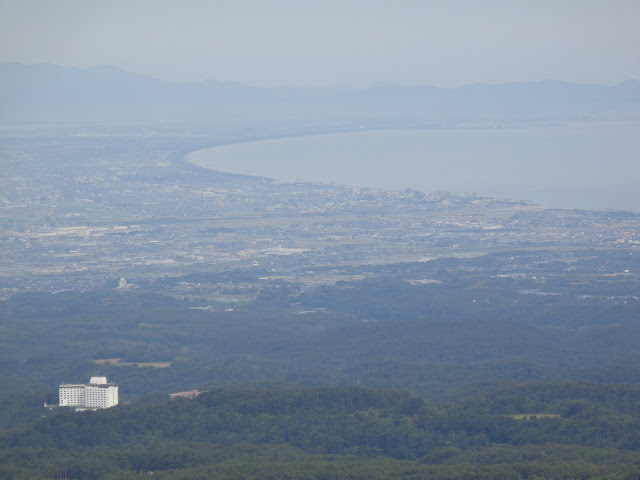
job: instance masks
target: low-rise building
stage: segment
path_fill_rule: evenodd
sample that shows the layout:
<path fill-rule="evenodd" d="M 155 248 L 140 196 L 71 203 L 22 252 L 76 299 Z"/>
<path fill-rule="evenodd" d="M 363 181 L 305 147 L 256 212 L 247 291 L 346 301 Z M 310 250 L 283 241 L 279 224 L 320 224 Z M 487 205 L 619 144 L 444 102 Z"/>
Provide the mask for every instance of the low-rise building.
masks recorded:
<path fill-rule="evenodd" d="M 197 390 L 192 390 L 190 391 L 180 392 L 169 394 L 170 399 L 179 398 L 194 398 L 198 396 L 201 392 Z"/>

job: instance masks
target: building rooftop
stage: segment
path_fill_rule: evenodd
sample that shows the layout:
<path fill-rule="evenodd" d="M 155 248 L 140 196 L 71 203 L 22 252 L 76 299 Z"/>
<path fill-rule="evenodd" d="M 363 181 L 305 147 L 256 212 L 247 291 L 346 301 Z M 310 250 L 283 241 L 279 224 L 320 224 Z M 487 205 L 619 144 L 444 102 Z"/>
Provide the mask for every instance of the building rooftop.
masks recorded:
<path fill-rule="evenodd" d="M 89 383 L 85 384 L 61 384 L 59 388 L 68 388 L 89 386 L 102 386 L 106 387 L 113 386 L 118 386 L 114 383 L 108 383 L 106 377 L 102 376 L 98 377 L 99 376 L 95 376 L 90 378 Z"/>

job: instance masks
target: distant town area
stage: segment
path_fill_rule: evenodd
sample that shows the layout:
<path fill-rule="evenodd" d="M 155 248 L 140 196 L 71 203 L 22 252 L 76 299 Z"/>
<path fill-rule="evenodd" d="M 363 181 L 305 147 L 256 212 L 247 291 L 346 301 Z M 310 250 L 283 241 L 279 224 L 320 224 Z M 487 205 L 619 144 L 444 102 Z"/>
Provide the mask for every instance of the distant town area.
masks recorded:
<path fill-rule="evenodd" d="M 184 162 L 186 153 L 224 140 L 210 133 L 140 129 L 108 130 L 27 128 L 3 130 L 0 222 L 3 262 L 0 271 L 0 299 L 22 292 L 88 291 L 94 289 L 169 289 L 177 296 L 235 300 L 270 285 L 285 282 L 304 288 L 367 277 L 366 269 L 354 274 L 353 266 L 422 262 L 445 257 L 468 258 L 508 249 L 547 249 L 567 252 L 587 249 L 636 248 L 640 243 L 640 215 L 631 212 L 555 210 L 517 201 L 446 192 L 390 191 L 311 183 L 278 183 L 268 179 L 209 171 Z M 202 288 L 189 281 L 167 285 L 166 278 L 202 272 L 235 270 L 259 272 L 259 281 L 212 285 Z M 520 265 L 517 271 L 500 271 L 500 275 L 522 274 Z M 256 132 L 255 136 L 268 136 L 270 132 Z"/>

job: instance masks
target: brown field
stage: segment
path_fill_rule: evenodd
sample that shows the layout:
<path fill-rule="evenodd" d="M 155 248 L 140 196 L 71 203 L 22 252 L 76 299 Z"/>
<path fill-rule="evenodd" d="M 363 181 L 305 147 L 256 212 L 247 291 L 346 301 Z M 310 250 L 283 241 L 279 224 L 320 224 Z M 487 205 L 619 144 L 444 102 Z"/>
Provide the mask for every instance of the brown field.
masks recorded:
<path fill-rule="evenodd" d="M 162 362 L 122 362 L 120 358 L 110 358 L 108 359 L 97 359 L 93 360 L 94 363 L 100 365 L 110 364 L 116 366 L 130 366 L 147 367 L 162 368 L 166 368 L 170 367 L 172 362 L 168 361 Z"/>
<path fill-rule="evenodd" d="M 556 414 L 542 413 L 528 413 L 526 414 L 522 414 L 506 415 L 509 417 L 519 420 L 528 420 L 532 418 L 560 418 L 560 415 Z"/>
<path fill-rule="evenodd" d="M 136 365 L 139 367 L 149 367 L 162 368 L 166 368 L 170 367 L 172 362 L 138 362 L 134 363 L 131 363 L 131 365 Z"/>
<path fill-rule="evenodd" d="M 111 364 L 116 365 L 120 363 L 122 359 L 120 358 L 106 358 L 104 359 L 97 359 L 93 360 L 94 363 L 100 365 L 107 364 Z"/>

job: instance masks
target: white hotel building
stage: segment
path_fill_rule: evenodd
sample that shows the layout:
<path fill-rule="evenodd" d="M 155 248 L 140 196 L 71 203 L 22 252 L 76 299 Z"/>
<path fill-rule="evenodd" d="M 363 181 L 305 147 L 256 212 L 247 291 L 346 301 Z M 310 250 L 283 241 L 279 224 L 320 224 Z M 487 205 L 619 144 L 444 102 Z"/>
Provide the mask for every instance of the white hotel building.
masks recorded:
<path fill-rule="evenodd" d="M 89 384 L 65 384 L 59 386 L 59 406 L 67 406 L 76 407 L 76 409 L 98 409 L 109 408 L 118 404 L 118 386 L 113 383 L 107 383 L 106 377 L 91 377 Z"/>

